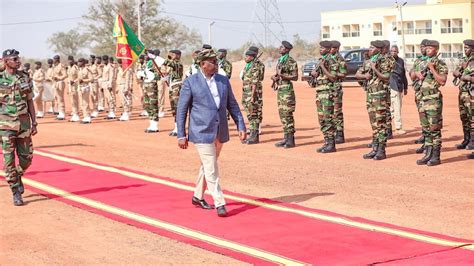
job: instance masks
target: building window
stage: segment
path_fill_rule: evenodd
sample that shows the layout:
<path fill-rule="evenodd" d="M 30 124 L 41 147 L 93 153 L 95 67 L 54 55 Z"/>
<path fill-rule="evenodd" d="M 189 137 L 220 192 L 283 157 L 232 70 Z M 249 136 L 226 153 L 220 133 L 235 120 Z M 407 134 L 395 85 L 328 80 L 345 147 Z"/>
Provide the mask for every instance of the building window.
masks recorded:
<path fill-rule="evenodd" d="M 351 37 L 360 37 L 360 29 L 358 24 L 352 24 L 351 27 Z"/>
<path fill-rule="evenodd" d="M 322 29 L 322 38 L 325 39 L 329 39 L 330 37 L 330 31 L 329 26 L 323 26 Z"/>
<path fill-rule="evenodd" d="M 382 23 L 374 23 L 373 26 L 373 35 L 376 36 L 382 36 Z"/>
<path fill-rule="evenodd" d="M 444 19 L 442 20 L 441 21 L 441 33 L 462 33 L 463 31 L 463 23 L 462 19 Z"/>
<path fill-rule="evenodd" d="M 413 21 L 405 21 L 407 22 L 403 22 L 403 27 L 403 31 L 405 35 L 410 35 L 414 34 L 414 25 Z M 402 31 L 402 30 L 398 30 L 398 35 L 401 35 Z"/>
<path fill-rule="evenodd" d="M 405 49 L 406 47 L 405 52 L 406 50 L 405 54 L 405 58 L 409 59 L 410 58 L 415 58 L 416 55 L 415 50 L 415 46 L 413 45 L 407 45 L 406 44 Z"/>
<path fill-rule="evenodd" d="M 451 33 L 451 20 L 449 19 L 442 19 L 441 22 L 441 33 Z"/>
<path fill-rule="evenodd" d="M 463 31 L 463 24 L 462 19 L 452 19 L 451 21 L 452 29 L 452 33 L 462 33 Z"/>
<path fill-rule="evenodd" d="M 342 33 L 343 37 L 349 37 L 351 36 L 350 29 L 350 25 L 343 25 L 342 28 Z"/>
<path fill-rule="evenodd" d="M 441 44 L 440 50 L 441 58 L 450 58 L 452 57 L 452 53 L 451 44 Z"/>
<path fill-rule="evenodd" d="M 416 21 L 416 34 L 432 34 L 432 21 L 430 20 L 426 21 Z"/>
<path fill-rule="evenodd" d="M 456 44 L 452 44 L 452 57 L 455 58 L 462 58 L 463 54 L 463 45 L 462 43 L 458 43 Z"/>

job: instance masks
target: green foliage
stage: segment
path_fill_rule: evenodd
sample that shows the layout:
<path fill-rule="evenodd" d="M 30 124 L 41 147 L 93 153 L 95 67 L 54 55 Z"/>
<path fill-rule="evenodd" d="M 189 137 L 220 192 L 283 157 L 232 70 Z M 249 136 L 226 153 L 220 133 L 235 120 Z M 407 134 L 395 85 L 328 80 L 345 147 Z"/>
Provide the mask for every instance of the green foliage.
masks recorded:
<path fill-rule="evenodd" d="M 54 52 L 64 56 L 65 55 L 71 55 L 76 56 L 81 54 L 83 48 L 87 47 L 89 42 L 87 36 L 74 29 L 67 32 L 58 32 L 53 34 L 48 40 L 49 43 Z"/>

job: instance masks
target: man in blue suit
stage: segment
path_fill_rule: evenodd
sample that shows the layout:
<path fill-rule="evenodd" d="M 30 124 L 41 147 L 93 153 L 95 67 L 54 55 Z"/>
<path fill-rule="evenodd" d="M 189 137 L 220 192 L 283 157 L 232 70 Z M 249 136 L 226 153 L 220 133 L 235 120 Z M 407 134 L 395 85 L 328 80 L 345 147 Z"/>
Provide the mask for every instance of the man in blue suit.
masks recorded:
<path fill-rule="evenodd" d="M 217 73 L 218 67 L 216 53 L 211 49 L 203 49 L 196 58 L 200 66 L 200 71 L 184 80 L 180 95 L 177 110 L 178 145 L 182 149 L 187 149 L 189 141 L 194 143 L 200 157 L 201 165 L 192 202 L 193 205 L 199 206 L 204 209 L 213 209 L 203 198 L 207 186 L 212 196 L 218 216 L 223 217 L 227 216 L 224 197 L 219 184 L 220 177 L 217 162 L 223 143 L 229 141 L 228 123 L 226 110 L 228 110 L 237 126 L 241 142 L 246 139 L 246 127 L 238 104 L 233 94 L 231 86 L 227 77 Z M 189 131 L 186 135 L 186 122 L 189 111 Z"/>

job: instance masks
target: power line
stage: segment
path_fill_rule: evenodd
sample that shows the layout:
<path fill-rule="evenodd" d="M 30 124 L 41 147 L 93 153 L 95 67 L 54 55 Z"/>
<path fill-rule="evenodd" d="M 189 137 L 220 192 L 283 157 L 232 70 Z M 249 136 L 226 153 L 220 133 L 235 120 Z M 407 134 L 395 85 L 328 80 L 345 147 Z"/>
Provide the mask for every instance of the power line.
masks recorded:
<path fill-rule="evenodd" d="M 46 23 L 63 21 L 72 20 L 82 19 L 82 17 L 72 17 L 68 18 L 54 19 L 47 20 L 29 21 L 17 22 L 5 23 L 1 23 L 0 26 L 6 26 L 17 25 L 36 24 Z"/>

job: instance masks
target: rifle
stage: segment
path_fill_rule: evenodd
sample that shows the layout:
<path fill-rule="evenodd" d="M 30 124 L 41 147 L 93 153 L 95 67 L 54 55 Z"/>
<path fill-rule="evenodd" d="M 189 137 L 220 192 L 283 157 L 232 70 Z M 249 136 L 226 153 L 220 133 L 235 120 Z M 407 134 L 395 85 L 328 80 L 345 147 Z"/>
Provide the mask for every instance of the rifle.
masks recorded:
<path fill-rule="evenodd" d="M 459 85 L 461 80 L 460 79 L 461 75 L 462 77 L 462 73 L 464 70 L 464 66 L 463 68 L 461 64 L 461 68 L 459 69 L 460 73 L 460 76 L 454 78 L 453 80 L 453 84 L 456 86 L 458 86 Z M 466 65 L 470 65 L 469 64 L 473 59 L 474 61 L 474 57 L 472 56 L 471 55 L 469 59 L 466 64 Z"/>
<path fill-rule="evenodd" d="M 161 68 L 159 67 L 155 61 L 155 58 L 150 58 L 155 68 L 158 72 L 162 79 L 163 78 L 165 77 L 163 73 L 161 72 Z M 167 80 L 166 81 L 165 79 L 165 83 L 168 87 L 169 83 Z M 147 51 L 148 53 L 148 50 Z"/>
<path fill-rule="evenodd" d="M 326 62 L 327 61 L 322 58 L 319 58 L 316 62 L 316 63 L 313 70 L 320 74 L 318 76 L 323 74 L 323 72 L 321 68 L 321 64 L 325 64 Z M 308 80 L 308 84 L 312 87 L 314 87 L 316 84 L 317 83 L 316 79 L 317 78 L 312 75 L 310 75 L 310 79 Z"/>
<path fill-rule="evenodd" d="M 278 84 L 280 83 L 281 79 L 281 67 L 279 63 L 276 66 L 276 72 L 277 72 L 275 76 L 278 78 L 275 80 L 273 80 L 271 87 L 274 91 L 277 91 L 278 89 Z"/>
<path fill-rule="evenodd" d="M 415 80 L 412 85 L 415 89 L 415 91 L 416 91 L 421 88 L 422 85 L 425 79 L 431 72 L 428 66 L 428 61 L 427 61 L 423 68 L 419 71 L 422 73 L 423 79 L 419 80 L 420 79 Z M 434 57 L 433 57 L 431 61 L 435 61 L 439 59 L 438 58 L 439 54 Z"/>

